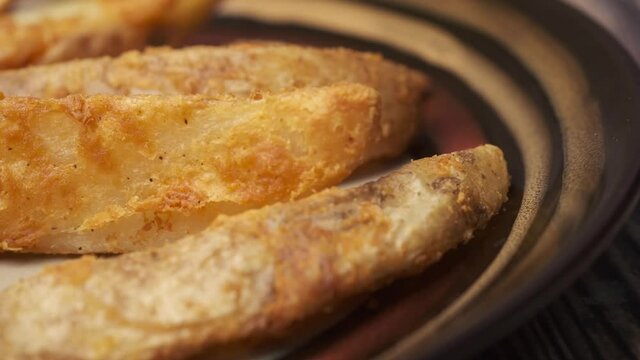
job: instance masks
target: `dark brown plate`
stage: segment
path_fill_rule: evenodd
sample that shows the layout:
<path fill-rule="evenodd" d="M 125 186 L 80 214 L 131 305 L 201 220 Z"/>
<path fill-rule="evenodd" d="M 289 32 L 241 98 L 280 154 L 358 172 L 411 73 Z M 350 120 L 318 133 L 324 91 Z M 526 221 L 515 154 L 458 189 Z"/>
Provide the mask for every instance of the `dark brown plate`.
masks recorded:
<path fill-rule="evenodd" d="M 471 243 L 452 252 L 421 275 L 402 280 L 347 307 L 328 320 L 306 324 L 278 342 L 252 348 L 244 344 L 233 350 L 233 356 L 243 358 L 266 352 L 268 357 L 332 359 L 371 358 L 460 358 L 475 352 L 524 320 L 571 282 L 604 247 L 638 196 L 640 181 L 640 71 L 618 41 L 628 41 L 629 50 L 640 57 L 640 31 L 633 21 L 612 26 L 635 29 L 621 37 L 608 33 L 587 16 L 563 2 L 467 0 L 308 1 L 294 0 L 228 0 L 208 27 L 184 44 L 221 44 L 240 39 L 282 40 L 324 46 L 343 46 L 382 53 L 387 57 L 431 74 L 436 84 L 424 106 L 424 132 L 405 158 L 451 151 L 487 142 L 500 146 L 506 154 L 513 183 L 506 208 Z M 0 261 L 1 285 L 41 267 L 42 258 L 31 262 L 9 258 Z M 602 1 L 573 1 L 589 12 Z M 606 6 L 621 12 L 615 0 Z M 201 356 L 211 359 L 212 350 Z"/>

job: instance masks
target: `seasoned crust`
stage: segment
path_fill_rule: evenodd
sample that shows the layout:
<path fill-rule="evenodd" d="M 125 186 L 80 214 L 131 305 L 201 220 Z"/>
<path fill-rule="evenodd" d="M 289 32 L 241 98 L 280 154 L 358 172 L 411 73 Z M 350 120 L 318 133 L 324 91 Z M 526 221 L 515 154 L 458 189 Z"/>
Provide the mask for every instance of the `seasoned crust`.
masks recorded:
<path fill-rule="evenodd" d="M 232 213 L 270 203 L 297 198 L 338 183 L 375 154 L 373 146 L 379 143 L 381 136 L 378 92 L 368 87 L 354 84 L 340 84 L 323 88 L 308 88 L 284 94 L 265 95 L 259 100 L 189 96 L 89 96 L 75 95 L 60 99 L 6 98 L 0 102 L 0 242 L 6 250 L 53 253 L 122 252 L 160 244 L 200 230 L 220 213 Z"/>
<path fill-rule="evenodd" d="M 160 248 L 107 259 L 88 257 L 54 266 L 0 293 L 0 345 L 11 358 L 51 356 L 71 358 L 157 359 L 186 357 L 206 345 L 218 345 L 237 340 L 267 337 L 320 310 L 356 294 L 374 289 L 391 280 L 413 273 L 438 260 L 444 252 L 470 239 L 474 230 L 484 226 L 492 215 L 497 213 L 506 199 L 509 179 L 501 150 L 487 144 L 472 150 L 416 161 L 373 183 L 350 189 L 330 189 L 298 201 L 270 206 L 217 220 L 205 231 Z M 441 182 L 442 178 L 458 180 Z M 46 293 L 47 302 L 40 301 Z"/>
<path fill-rule="evenodd" d="M 428 87 L 428 80 L 423 74 L 386 60 L 377 54 L 359 52 L 342 48 L 332 48 L 324 49 L 276 43 L 251 42 L 220 47 L 198 46 L 183 49 L 151 48 L 141 52 L 133 51 L 116 58 L 89 59 L 0 73 L 0 90 L 7 95 L 19 95 L 41 97 L 59 97 L 71 94 L 204 94 L 209 95 L 230 94 L 243 97 L 252 97 L 264 92 L 278 93 L 309 86 L 324 86 L 340 82 L 353 82 L 371 86 L 380 92 L 382 100 L 382 128 L 385 141 L 377 147 L 379 156 L 394 156 L 400 153 L 414 135 L 419 117 L 419 107 L 423 96 Z"/>
<path fill-rule="evenodd" d="M 116 0 L 74 0 L 74 1 L 39 3 L 30 7 L 22 6 L 20 1 L 16 2 L 15 10 L 0 15 L 0 69 L 10 69 L 36 64 L 43 64 L 79 58 L 121 54 L 124 51 L 144 46 L 152 31 L 170 26 L 174 33 L 178 33 L 190 27 L 207 15 L 215 0 L 146 0 L 138 1 Z M 167 14 L 176 15 L 171 17 Z"/>

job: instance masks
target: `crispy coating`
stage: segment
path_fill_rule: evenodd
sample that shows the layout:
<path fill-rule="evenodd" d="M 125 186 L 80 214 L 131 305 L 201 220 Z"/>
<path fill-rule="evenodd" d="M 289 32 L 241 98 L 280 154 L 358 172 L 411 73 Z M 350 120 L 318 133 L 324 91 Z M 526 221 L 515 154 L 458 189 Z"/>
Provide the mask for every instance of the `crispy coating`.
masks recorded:
<path fill-rule="evenodd" d="M 16 2 L 13 10 L 0 16 L 0 69 L 16 68 L 34 64 L 43 64 L 73 59 L 106 55 L 116 55 L 124 51 L 142 47 L 154 30 L 168 27 L 178 32 L 202 20 L 211 13 L 206 9 L 213 6 L 215 0 L 83 0 L 61 1 L 23 1 Z"/>
<path fill-rule="evenodd" d="M 377 154 L 382 132 L 379 119 L 379 94 L 373 89 L 359 84 L 340 84 L 329 87 L 300 89 L 289 93 L 265 96 L 259 99 L 215 99 L 199 96 L 89 96 L 75 95 L 60 99 L 6 98 L 0 102 L 0 248 L 12 251 L 50 253 L 124 252 L 162 243 L 202 230 L 220 213 L 229 214 L 270 203 L 297 198 L 340 182 L 357 167 Z"/>
<path fill-rule="evenodd" d="M 40 274 L 19 283 L 0 294 L 0 345 L 7 359 L 151 359 L 184 358 L 205 346 L 222 344 L 238 340 L 267 337 L 306 317 L 353 295 L 374 289 L 391 280 L 419 271 L 440 258 L 444 252 L 470 239 L 475 229 L 485 226 L 490 217 L 499 211 L 508 194 L 509 178 L 502 152 L 494 146 L 486 145 L 475 149 L 416 161 L 378 181 L 347 190 L 333 188 L 295 202 L 279 204 L 217 220 L 205 231 L 160 248 L 104 259 L 87 257 L 47 268 Z"/>
<path fill-rule="evenodd" d="M 0 91 L 8 95 L 18 95 L 42 97 L 59 97 L 71 94 L 121 94 L 125 95 L 145 93 L 180 94 L 206 94 L 215 95 L 223 93 L 246 97 L 258 92 L 282 92 L 308 86 L 323 86 L 345 81 L 365 84 L 378 90 L 382 98 L 382 124 L 386 143 L 378 148 L 380 153 L 390 156 L 399 154 L 414 135 L 418 118 L 418 109 L 423 95 L 428 85 L 428 79 L 422 74 L 386 60 L 378 54 L 366 53 L 340 48 L 323 49 L 275 43 L 242 43 L 236 45 L 220 47 L 204 46 L 192 47 L 179 50 L 166 48 L 149 49 L 143 52 L 133 51 L 116 58 L 91 59 L 0 73 Z"/>

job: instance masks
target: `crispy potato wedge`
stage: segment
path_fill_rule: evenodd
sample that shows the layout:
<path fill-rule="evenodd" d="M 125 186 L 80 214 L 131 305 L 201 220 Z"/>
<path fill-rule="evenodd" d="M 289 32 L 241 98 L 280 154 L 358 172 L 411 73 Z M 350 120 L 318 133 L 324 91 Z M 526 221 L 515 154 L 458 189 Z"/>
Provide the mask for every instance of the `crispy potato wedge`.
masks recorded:
<path fill-rule="evenodd" d="M 157 249 L 128 254 L 108 259 L 84 258 L 49 267 L 38 275 L 21 282 L 0 294 L 0 346 L 9 358 L 140 359 L 184 358 L 205 346 L 246 339 L 267 337 L 306 317 L 349 297 L 378 287 L 391 280 L 416 272 L 439 260 L 443 253 L 470 239 L 476 229 L 484 226 L 492 215 L 498 212 L 507 196 L 509 178 L 502 152 L 494 146 L 486 145 L 475 149 L 416 161 L 378 181 L 347 190 L 334 188 L 295 202 L 274 205 L 217 220 L 203 232 Z"/>
<path fill-rule="evenodd" d="M 178 50 L 166 48 L 149 49 L 143 52 L 133 51 L 116 58 L 91 59 L 5 72 L 0 73 L 0 91 L 8 95 L 19 95 L 41 97 L 61 97 L 70 94 L 193 94 L 206 94 L 215 95 L 223 93 L 246 97 L 260 91 L 281 92 L 308 86 L 323 86 L 343 81 L 361 83 L 377 89 L 382 97 L 382 126 L 387 142 L 379 148 L 380 154 L 391 156 L 401 152 L 415 133 L 420 102 L 428 84 L 428 79 L 422 74 L 386 60 L 379 55 L 338 48 L 323 49 L 290 45 L 279 43 L 245 43 L 222 47 L 200 46 Z"/>
<path fill-rule="evenodd" d="M 11 251 L 47 253 L 119 253 L 156 245 L 202 230 L 219 214 L 236 212 L 270 203 L 297 198 L 338 183 L 364 162 L 375 156 L 383 139 L 379 113 L 379 95 L 374 89 L 356 84 L 339 84 L 330 87 L 301 89 L 290 93 L 265 96 L 260 99 L 215 99 L 199 96 L 72 96 L 60 99 L 6 98 L 0 102 L 0 248 Z"/>
<path fill-rule="evenodd" d="M 0 69 L 16 68 L 34 64 L 43 64 L 79 58 L 118 54 L 126 50 L 143 47 L 153 30 L 165 27 L 171 27 L 176 31 L 189 27 L 210 14 L 206 7 L 212 7 L 216 0 L 83 0 L 61 1 L 23 1 L 17 1 L 11 11 L 0 15 Z"/>

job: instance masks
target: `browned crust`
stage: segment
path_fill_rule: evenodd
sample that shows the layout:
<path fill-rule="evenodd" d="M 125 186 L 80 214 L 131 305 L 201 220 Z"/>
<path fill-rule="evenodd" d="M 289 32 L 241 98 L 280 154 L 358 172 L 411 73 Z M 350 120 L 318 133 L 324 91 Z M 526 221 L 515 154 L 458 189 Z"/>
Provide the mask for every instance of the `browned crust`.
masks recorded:
<path fill-rule="evenodd" d="M 416 161 L 378 181 L 349 190 L 331 189 L 299 201 L 276 205 L 218 220 L 204 232 L 161 248 L 104 260 L 88 257 L 52 267 L 0 294 L 0 345 L 11 358 L 55 356 L 73 358 L 156 359 L 185 357 L 206 345 L 218 345 L 237 340 L 267 336 L 352 295 L 376 288 L 390 280 L 418 271 L 439 259 L 444 252 L 471 238 L 474 230 L 485 225 L 491 216 L 498 212 L 506 198 L 509 181 L 502 153 L 494 146 L 484 146 L 472 150 Z M 45 293 L 48 301 L 40 301 Z"/>
<path fill-rule="evenodd" d="M 162 243 L 200 230 L 220 213 L 232 213 L 270 203 L 297 198 L 338 183 L 376 153 L 370 144 L 378 144 L 381 137 L 378 93 L 371 88 L 354 84 L 342 84 L 323 88 L 308 88 L 284 94 L 263 96 L 260 100 L 236 99 L 215 99 L 199 96 L 71 96 L 63 99 L 7 98 L 0 101 L 0 242 L 5 250 L 57 253 L 122 252 Z"/>
<path fill-rule="evenodd" d="M 22 8 L 0 16 L 0 69 L 18 68 L 29 65 L 50 63 L 73 59 L 106 55 L 117 55 L 124 51 L 143 47 L 152 30 L 164 27 L 170 27 L 177 33 L 192 26 L 210 13 L 205 8 L 213 5 L 214 0 L 150 0 L 136 1 L 114 0 L 77 0 L 70 2 L 55 2 L 51 4 L 44 4 L 31 8 Z M 166 14 L 176 14 L 175 19 Z"/>
<path fill-rule="evenodd" d="M 42 97 L 57 97 L 80 93 L 85 94 L 105 93 L 126 95 L 143 93 L 182 94 L 205 94 L 209 95 L 232 94 L 236 96 L 251 97 L 262 92 L 284 92 L 308 86 L 324 86 L 344 81 L 365 84 L 378 90 L 382 98 L 382 123 L 384 143 L 377 146 L 380 156 L 393 156 L 401 152 L 414 135 L 418 120 L 420 102 L 428 86 L 428 79 L 421 73 L 386 60 L 378 54 L 366 53 L 340 48 L 323 49 L 275 43 L 241 43 L 224 47 L 201 46 L 182 49 L 156 48 L 148 49 L 143 52 L 133 51 L 116 58 L 93 59 L 0 73 L 0 90 L 7 95 L 20 95 Z"/>

